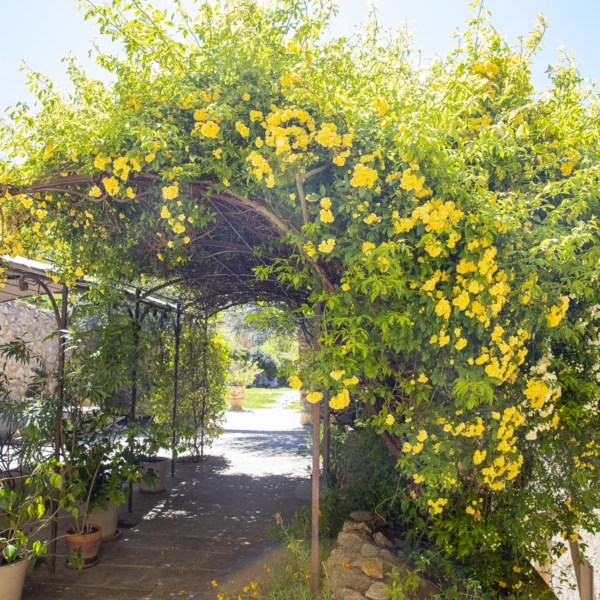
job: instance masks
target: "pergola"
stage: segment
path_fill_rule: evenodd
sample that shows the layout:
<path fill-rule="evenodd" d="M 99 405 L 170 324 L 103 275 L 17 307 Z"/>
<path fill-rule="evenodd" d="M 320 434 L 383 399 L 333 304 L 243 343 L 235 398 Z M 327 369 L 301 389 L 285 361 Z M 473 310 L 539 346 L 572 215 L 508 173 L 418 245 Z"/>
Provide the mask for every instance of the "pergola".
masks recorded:
<path fill-rule="evenodd" d="M 179 270 L 170 271 L 168 279 L 147 289 L 133 289 L 125 285 L 114 284 L 115 289 L 132 299 L 135 305 L 130 314 L 134 327 L 140 327 L 149 311 L 158 310 L 174 315 L 175 358 L 174 363 L 173 421 L 177 416 L 179 373 L 179 353 L 183 314 L 204 319 L 230 307 L 256 301 L 282 302 L 297 308 L 306 300 L 307 294 L 286 289 L 274 280 L 258 280 L 252 271 L 255 267 L 275 258 L 275 254 L 256 252 L 244 233 L 261 231 L 263 217 L 254 213 L 253 219 L 244 211 L 225 214 L 219 207 L 217 200 L 216 208 L 224 226 L 221 230 L 215 227 L 213 236 L 196 240 L 194 251 L 199 253 L 199 267 L 193 270 L 183 267 Z M 54 455 L 59 459 L 64 385 L 63 381 L 68 327 L 73 316 L 73 310 L 69 311 L 69 294 L 75 291 L 86 292 L 99 283 L 87 278 L 78 279 L 71 288 L 52 279 L 57 266 L 19 257 L 4 257 L 3 261 L 6 269 L 6 284 L 0 291 L 0 303 L 35 296 L 46 296 L 51 303 L 58 331 L 57 365 L 58 382 Z M 313 405 L 312 416 L 312 582 L 318 582 L 318 534 L 320 478 L 320 424 L 322 418 L 324 425 L 322 482 L 326 485 L 328 478 L 330 448 L 329 427 L 329 406 L 325 400 L 322 411 L 319 404 Z M 307 331 L 306 322 L 300 323 L 311 344 L 319 337 L 320 305 L 316 306 L 312 331 Z M 136 419 L 137 386 L 135 373 L 133 373 L 130 419 Z M 57 523 L 53 523 L 50 569 L 54 573 Z M 132 500 L 134 496 L 130 492 L 128 511 L 133 512 Z M 175 458 L 172 457 L 171 476 L 175 475 Z"/>

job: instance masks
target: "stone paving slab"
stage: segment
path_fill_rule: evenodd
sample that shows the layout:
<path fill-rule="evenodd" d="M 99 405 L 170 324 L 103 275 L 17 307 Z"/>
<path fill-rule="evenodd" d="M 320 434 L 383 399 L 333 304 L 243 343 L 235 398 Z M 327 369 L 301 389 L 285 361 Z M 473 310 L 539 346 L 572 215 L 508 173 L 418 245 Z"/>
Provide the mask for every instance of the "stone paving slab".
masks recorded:
<path fill-rule="evenodd" d="M 278 546 L 265 535 L 277 512 L 288 520 L 298 508 L 309 500 L 308 466 L 311 460 L 306 451 L 307 428 L 300 426 L 299 412 L 283 408 L 282 401 L 273 408 L 228 412 L 225 433 L 208 452 L 207 460 L 202 464 L 178 462 L 175 478 L 167 477 L 167 492 L 154 495 L 141 495 L 134 486 L 134 510 L 140 522 L 124 530 L 119 540 L 102 546 L 99 565 L 81 572 L 64 568 L 64 559 L 57 559 L 57 574 L 50 575 L 46 567 L 28 575 L 23 600 L 157 600 L 174 599 L 215 600 L 216 594 L 210 583 L 215 578 L 222 585 L 235 585 L 237 576 L 268 557 Z M 65 544 L 61 540 L 58 552 L 66 554 Z"/>

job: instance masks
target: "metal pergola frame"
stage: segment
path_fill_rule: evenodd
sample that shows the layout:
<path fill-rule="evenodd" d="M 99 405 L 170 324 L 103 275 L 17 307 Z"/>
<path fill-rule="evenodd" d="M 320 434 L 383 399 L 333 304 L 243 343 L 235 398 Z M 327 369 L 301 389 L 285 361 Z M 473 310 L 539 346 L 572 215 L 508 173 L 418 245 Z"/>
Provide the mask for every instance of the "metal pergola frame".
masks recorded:
<path fill-rule="evenodd" d="M 71 290 L 79 290 L 85 292 L 91 289 L 96 283 L 83 279 L 78 280 L 71 289 L 65 284 L 56 283 L 51 276 L 57 269 L 53 265 L 18 257 L 5 257 L 1 259 L 6 270 L 6 283 L 0 290 L 0 304 L 35 296 L 46 296 L 50 301 L 56 322 L 58 335 L 57 366 L 58 387 L 54 439 L 54 458 L 60 460 L 60 445 L 63 403 L 64 399 L 64 375 L 68 326 L 73 316 L 73 311 L 69 312 L 68 308 L 69 294 Z M 143 294 L 140 289 L 133 291 L 127 288 L 118 288 L 120 292 L 135 299 L 135 307 L 132 315 L 134 326 L 138 328 L 145 317 L 152 308 L 168 312 L 176 311 L 175 332 L 175 357 L 173 409 L 172 416 L 174 422 L 177 417 L 177 406 L 179 359 L 179 347 L 181 336 L 181 320 L 183 309 L 181 302 L 176 302 L 170 299 L 147 292 Z M 55 520 L 52 524 L 50 570 L 54 574 L 56 567 L 56 556 L 57 524 Z M 134 370 L 131 397 L 132 401 L 130 417 L 133 421 L 136 417 L 136 399 L 137 395 L 136 374 Z M 132 496 L 131 481 L 128 508 L 129 512 L 133 511 Z M 175 456 L 173 452 L 171 470 L 171 476 L 175 476 Z M 141 314 L 142 303 L 145 307 Z"/>
<path fill-rule="evenodd" d="M 69 293 L 75 289 L 85 293 L 98 284 L 91 279 L 78 279 L 70 290 L 66 284 L 56 283 L 51 276 L 58 270 L 54 265 L 17 257 L 3 256 L 1 261 L 6 270 L 6 284 L 0 291 L 0 303 L 36 296 L 48 296 L 56 320 L 58 335 L 57 363 L 58 387 L 54 441 L 54 457 L 59 460 L 64 392 L 64 375 L 68 327 L 74 314 L 68 310 Z M 229 303 L 215 302 L 215 297 L 210 294 L 196 296 L 186 302 L 159 295 L 159 291 L 179 283 L 181 278 L 158 285 L 146 291 L 115 285 L 116 290 L 134 299 L 134 311 L 129 310 L 134 326 L 140 328 L 145 317 L 152 308 L 175 314 L 174 334 L 175 342 L 173 403 L 172 416 L 173 422 L 177 419 L 179 364 L 183 314 L 199 318 L 192 310 L 199 307 L 204 319 L 231 306 L 239 305 L 251 291 L 246 291 Z M 329 467 L 330 443 L 330 411 L 326 398 L 322 408 L 317 402 L 312 408 L 312 474 L 311 587 L 314 595 L 318 592 L 319 555 L 319 501 L 321 485 L 327 486 Z M 54 574 L 56 567 L 57 521 L 52 523 L 52 535 L 50 563 L 50 572 Z M 135 368 L 132 374 L 131 405 L 130 417 L 134 422 L 136 415 L 137 385 Z M 318 343 L 320 331 L 321 307 L 316 305 L 313 332 L 313 345 Z M 320 460 L 320 425 L 322 421 L 324 426 L 323 443 L 323 468 L 321 477 Z M 129 486 L 128 511 L 133 512 L 132 482 Z M 175 475 L 175 451 L 171 460 L 171 477 Z"/>

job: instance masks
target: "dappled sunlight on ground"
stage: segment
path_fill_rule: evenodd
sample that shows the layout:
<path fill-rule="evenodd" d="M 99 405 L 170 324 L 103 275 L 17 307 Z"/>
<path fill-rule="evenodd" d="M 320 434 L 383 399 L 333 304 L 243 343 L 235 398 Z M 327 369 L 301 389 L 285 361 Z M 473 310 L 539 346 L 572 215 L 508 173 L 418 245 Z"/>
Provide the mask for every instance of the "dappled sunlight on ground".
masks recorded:
<path fill-rule="evenodd" d="M 209 449 L 204 463 L 179 462 L 174 478 L 167 477 L 167 492 L 155 495 L 142 495 L 134 488 L 134 508 L 137 524 L 125 530 L 118 541 L 102 546 L 99 566 L 80 572 L 66 570 L 59 558 L 57 575 L 50 576 L 46 568 L 29 575 L 23 600 L 126 599 L 155 600 L 170 598 L 208 600 L 216 597 L 210 583 L 214 579 L 225 585 L 234 583 L 239 573 L 259 562 L 278 546 L 266 536 L 266 529 L 278 512 L 288 519 L 301 504 L 310 500 L 308 469 L 310 459 L 306 445 L 309 429 L 301 426 L 299 412 L 284 407 L 298 398 L 287 393 L 271 408 L 227 412 L 226 433 Z M 62 541 L 59 549 L 65 553 Z"/>

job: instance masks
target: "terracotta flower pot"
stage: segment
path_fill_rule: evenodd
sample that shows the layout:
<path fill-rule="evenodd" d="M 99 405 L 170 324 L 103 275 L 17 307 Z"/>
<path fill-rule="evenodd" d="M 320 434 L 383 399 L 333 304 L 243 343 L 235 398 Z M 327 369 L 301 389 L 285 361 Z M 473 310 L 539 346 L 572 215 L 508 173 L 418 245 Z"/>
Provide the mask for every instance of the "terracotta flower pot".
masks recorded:
<path fill-rule="evenodd" d="M 140 468 L 140 472 L 141 476 L 139 485 L 141 493 L 159 493 L 165 491 L 165 480 L 170 458 L 160 457 L 155 458 L 141 463 Z M 155 476 L 150 483 L 146 483 L 144 476 L 147 473 L 154 473 Z"/>
<path fill-rule="evenodd" d="M 16 562 L 0 566 L 0 600 L 21 600 L 27 569 L 29 564 L 29 560 L 18 560 Z"/>
<path fill-rule="evenodd" d="M 90 533 L 81 534 L 77 533 L 71 528 L 65 529 L 65 537 L 68 550 L 70 554 L 76 554 L 80 548 L 83 561 L 89 565 L 94 564 L 99 552 L 102 530 L 99 525 L 89 523 Z"/>
<path fill-rule="evenodd" d="M 109 502 L 106 508 L 99 506 L 93 509 L 89 516 L 89 520 L 93 523 L 101 527 L 102 531 L 101 541 L 104 542 L 113 541 L 118 536 L 118 532 L 117 528 L 118 524 L 119 509 L 119 505 L 114 502 Z"/>
<path fill-rule="evenodd" d="M 230 386 L 228 389 L 228 397 L 230 405 L 231 410 L 243 410 L 243 402 L 245 398 L 245 387 L 241 386 Z"/>

